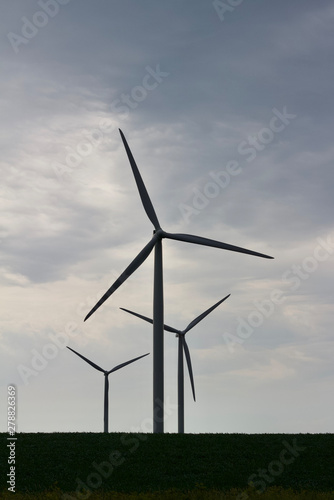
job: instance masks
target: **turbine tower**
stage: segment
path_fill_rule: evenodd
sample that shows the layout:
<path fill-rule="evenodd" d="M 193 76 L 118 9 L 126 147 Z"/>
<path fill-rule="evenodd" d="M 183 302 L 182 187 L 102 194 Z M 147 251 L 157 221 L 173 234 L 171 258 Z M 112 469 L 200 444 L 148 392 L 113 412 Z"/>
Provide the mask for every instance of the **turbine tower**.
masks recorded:
<path fill-rule="evenodd" d="M 108 377 L 110 373 L 114 372 L 139 359 L 148 355 L 149 353 L 135 358 L 116 366 L 110 370 L 106 371 L 90 360 L 77 352 L 73 349 L 67 346 L 67 348 L 73 352 L 89 364 L 95 369 L 104 373 L 105 380 L 104 389 L 104 432 L 107 433 L 108 431 L 108 416 L 109 400 L 108 402 L 109 394 L 109 384 Z"/>
<path fill-rule="evenodd" d="M 119 287 L 147 258 L 155 247 L 154 268 L 153 315 L 153 433 L 164 433 L 164 360 L 163 333 L 164 329 L 163 286 L 162 247 L 162 240 L 163 238 L 202 245 L 272 259 L 270 256 L 229 244 L 206 238 L 192 235 L 175 233 L 167 233 L 161 227 L 149 196 L 131 151 L 125 138 L 121 130 L 119 130 L 132 170 L 137 186 L 142 203 L 148 217 L 154 226 L 153 237 L 139 253 L 135 258 L 86 316 L 84 320 L 85 322 Z"/>
<path fill-rule="evenodd" d="M 178 433 L 184 433 L 184 377 L 183 354 L 184 353 L 187 363 L 194 401 L 196 401 L 195 396 L 195 391 L 191 359 L 189 349 L 185 337 L 186 333 L 188 332 L 202 320 L 230 296 L 230 294 L 219 301 L 197 317 L 182 331 L 164 324 L 164 330 L 175 333 L 178 340 Z M 147 317 L 124 308 L 119 308 L 152 324 L 153 324 L 153 320 Z"/>

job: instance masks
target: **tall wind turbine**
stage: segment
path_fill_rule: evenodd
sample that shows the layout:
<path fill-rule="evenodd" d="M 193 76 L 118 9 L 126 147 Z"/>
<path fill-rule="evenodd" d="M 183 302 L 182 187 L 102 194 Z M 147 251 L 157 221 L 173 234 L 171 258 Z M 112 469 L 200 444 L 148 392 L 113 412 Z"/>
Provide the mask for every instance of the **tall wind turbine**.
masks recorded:
<path fill-rule="evenodd" d="M 163 333 L 164 329 L 163 310 L 163 281 L 162 258 L 162 239 L 164 238 L 203 245 L 261 257 L 271 259 L 270 256 L 232 245 L 202 237 L 185 234 L 167 233 L 161 227 L 149 196 L 137 166 L 127 142 L 121 130 L 119 130 L 132 170 L 142 202 L 145 211 L 148 217 L 154 226 L 153 237 L 146 245 L 86 316 L 84 322 L 88 319 L 105 301 L 147 258 L 155 247 L 154 271 L 153 314 L 153 432 L 158 433 L 164 432 L 164 386 Z"/>
<path fill-rule="evenodd" d="M 164 324 L 164 330 L 175 333 L 178 340 L 178 433 L 184 433 L 184 377 L 183 354 L 184 353 L 186 358 L 193 396 L 194 401 L 196 401 L 195 396 L 195 391 L 191 359 L 189 349 L 185 337 L 186 333 L 188 332 L 202 320 L 230 296 L 230 294 L 219 301 L 197 317 L 182 331 Z M 153 324 L 153 320 L 147 317 L 124 308 L 119 308 L 152 324 Z"/>
<path fill-rule="evenodd" d="M 106 371 L 90 360 L 77 352 L 73 349 L 67 346 L 68 350 L 69 349 L 97 370 L 103 372 L 105 377 L 104 392 L 104 432 L 107 433 L 108 431 L 108 413 L 109 403 L 108 399 L 109 391 L 109 384 L 108 377 L 110 373 L 114 372 L 139 359 L 148 355 L 149 353 L 135 358 L 116 366 L 110 370 Z"/>

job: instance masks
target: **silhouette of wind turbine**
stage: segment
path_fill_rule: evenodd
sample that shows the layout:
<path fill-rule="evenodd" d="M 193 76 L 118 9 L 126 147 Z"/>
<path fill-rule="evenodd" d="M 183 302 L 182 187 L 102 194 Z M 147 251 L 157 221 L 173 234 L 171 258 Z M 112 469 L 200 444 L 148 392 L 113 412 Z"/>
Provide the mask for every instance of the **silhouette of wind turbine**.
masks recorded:
<path fill-rule="evenodd" d="M 162 257 L 162 239 L 165 238 L 233 251 L 261 257 L 265 258 L 272 259 L 270 256 L 239 247 L 214 240 L 193 235 L 174 233 L 167 233 L 161 227 L 149 196 L 137 166 L 127 142 L 121 130 L 119 130 L 132 170 L 143 206 L 146 213 L 155 228 L 152 238 L 86 316 L 84 320 L 85 322 L 130 275 L 145 261 L 155 247 L 154 271 L 153 314 L 153 432 L 158 433 L 164 432 L 164 385 L 163 332 L 164 328 L 163 313 L 163 280 Z"/>
<path fill-rule="evenodd" d="M 111 373 L 116 371 L 137 360 L 148 355 L 149 353 L 135 358 L 116 366 L 110 370 L 106 371 L 90 360 L 77 352 L 73 349 L 67 346 L 67 348 L 73 352 L 97 370 L 103 372 L 105 377 L 104 392 L 104 432 L 107 433 L 108 431 L 108 411 L 109 403 L 108 399 L 109 391 L 109 384 L 108 377 Z"/>
<path fill-rule="evenodd" d="M 184 433 L 184 377 L 183 352 L 184 352 L 187 363 L 194 401 L 196 401 L 195 396 L 195 390 L 192 367 L 190 353 L 185 337 L 186 333 L 188 332 L 202 320 L 231 295 L 229 294 L 208 309 L 193 320 L 189 324 L 183 331 L 179 330 L 164 324 L 164 330 L 175 333 L 178 338 L 178 433 Z M 153 320 L 147 317 L 124 308 L 119 308 L 152 324 L 153 324 Z"/>

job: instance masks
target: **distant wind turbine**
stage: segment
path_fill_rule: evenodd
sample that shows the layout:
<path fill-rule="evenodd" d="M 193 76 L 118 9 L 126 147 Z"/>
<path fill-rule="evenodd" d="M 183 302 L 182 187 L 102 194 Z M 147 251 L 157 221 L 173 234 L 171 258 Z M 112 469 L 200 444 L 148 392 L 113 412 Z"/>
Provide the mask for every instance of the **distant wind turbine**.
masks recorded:
<path fill-rule="evenodd" d="M 191 359 L 189 349 L 185 337 L 186 333 L 188 332 L 202 320 L 230 296 L 230 294 L 219 301 L 197 317 L 182 331 L 164 324 L 164 330 L 175 333 L 178 338 L 178 433 L 184 433 L 184 377 L 183 354 L 183 350 L 185 355 L 187 363 L 194 401 L 196 401 L 195 396 L 195 391 Z M 119 308 L 152 324 L 153 324 L 153 320 L 147 317 L 124 308 Z"/>
<path fill-rule="evenodd" d="M 163 333 L 164 329 L 163 300 L 163 280 L 162 257 L 162 239 L 165 238 L 175 240 L 228 250 L 266 258 L 273 259 L 270 256 L 225 243 L 210 239 L 186 234 L 167 233 L 161 227 L 149 196 L 137 166 L 127 142 L 121 130 L 119 130 L 132 170 L 145 212 L 155 228 L 152 238 L 86 316 L 84 320 L 85 322 L 127 278 L 145 261 L 155 247 L 154 274 L 153 321 L 153 432 L 158 433 L 164 432 L 164 354 Z M 129 217 L 133 217 L 132 213 Z"/>
<path fill-rule="evenodd" d="M 149 353 L 135 358 L 116 366 L 110 370 L 106 371 L 90 360 L 77 352 L 73 349 L 67 346 L 67 348 L 73 352 L 80 357 L 94 368 L 99 371 L 103 372 L 105 377 L 104 392 L 104 432 L 107 433 L 108 431 L 108 411 L 109 403 L 108 399 L 109 389 L 109 384 L 108 377 L 110 373 L 114 372 L 139 359 L 148 355 Z"/>

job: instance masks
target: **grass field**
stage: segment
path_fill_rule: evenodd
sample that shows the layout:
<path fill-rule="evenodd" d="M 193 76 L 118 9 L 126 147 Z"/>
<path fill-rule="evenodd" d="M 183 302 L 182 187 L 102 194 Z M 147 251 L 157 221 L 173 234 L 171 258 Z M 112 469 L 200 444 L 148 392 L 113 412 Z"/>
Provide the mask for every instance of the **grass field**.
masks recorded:
<path fill-rule="evenodd" d="M 15 500 L 70 499 L 145 499 L 222 499 L 247 500 L 252 498 L 271 499 L 334 499 L 334 434 L 259 434 L 255 435 L 237 434 L 188 434 L 66 433 L 18 433 L 15 442 Z M 7 491 L 8 457 L 8 434 L 2 433 L 0 452 L 1 471 L 0 485 L 1 499 L 14 498 L 12 492 Z"/>

